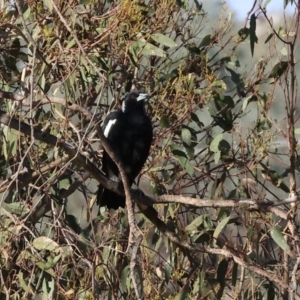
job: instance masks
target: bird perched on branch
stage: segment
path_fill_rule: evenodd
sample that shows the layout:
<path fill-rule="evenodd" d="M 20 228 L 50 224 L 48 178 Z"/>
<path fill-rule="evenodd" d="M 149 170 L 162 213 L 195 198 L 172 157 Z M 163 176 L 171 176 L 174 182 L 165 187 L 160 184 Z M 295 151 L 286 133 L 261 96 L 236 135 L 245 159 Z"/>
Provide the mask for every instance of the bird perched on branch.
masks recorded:
<path fill-rule="evenodd" d="M 152 124 L 150 118 L 146 115 L 144 107 L 144 101 L 149 95 L 143 94 L 135 90 L 127 94 L 122 104 L 122 109 L 111 113 L 104 119 L 103 131 L 106 138 L 113 151 L 122 163 L 130 185 L 131 186 L 142 168 L 149 154 L 153 133 Z M 109 208 L 117 209 L 119 207 L 125 207 L 125 197 L 117 194 L 107 189 L 100 186 L 98 191 L 97 202 L 100 206 L 106 206 Z M 108 154 L 104 150 L 102 162 L 102 171 L 112 180 L 120 183 L 121 179 L 118 168 Z"/>

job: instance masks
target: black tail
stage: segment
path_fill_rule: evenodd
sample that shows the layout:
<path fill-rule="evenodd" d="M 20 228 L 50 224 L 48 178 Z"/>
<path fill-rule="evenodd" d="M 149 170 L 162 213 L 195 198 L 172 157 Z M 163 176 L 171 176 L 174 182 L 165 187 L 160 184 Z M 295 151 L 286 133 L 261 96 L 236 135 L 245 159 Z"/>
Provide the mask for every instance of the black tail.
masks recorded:
<path fill-rule="evenodd" d="M 100 207 L 105 206 L 109 209 L 117 209 L 120 207 L 124 208 L 125 206 L 125 197 L 117 194 L 111 191 L 100 186 L 98 191 L 97 198 L 97 203 Z"/>

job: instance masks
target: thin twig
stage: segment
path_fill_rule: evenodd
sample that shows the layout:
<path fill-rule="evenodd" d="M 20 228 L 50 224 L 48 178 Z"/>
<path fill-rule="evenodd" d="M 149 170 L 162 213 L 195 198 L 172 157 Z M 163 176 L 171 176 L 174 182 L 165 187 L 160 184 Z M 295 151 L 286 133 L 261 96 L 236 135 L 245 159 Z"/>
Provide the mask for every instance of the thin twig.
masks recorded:
<path fill-rule="evenodd" d="M 231 257 L 238 264 L 258 274 L 266 277 L 273 281 L 283 288 L 291 292 L 293 292 L 289 286 L 284 283 L 274 274 L 255 266 L 249 264 L 240 258 L 236 256 L 228 250 L 216 249 L 208 247 L 203 249 L 181 240 L 178 236 L 168 229 L 167 225 L 163 221 L 159 219 L 157 211 L 152 207 L 147 207 L 141 206 L 139 200 L 144 197 L 151 201 L 161 198 L 163 201 L 180 202 L 187 204 L 198 204 L 194 201 L 200 202 L 202 200 L 179 196 L 166 196 L 150 198 L 145 196 L 141 196 L 140 192 L 129 190 L 127 185 L 127 193 L 132 194 L 132 198 L 137 200 L 138 205 L 142 212 L 160 231 L 181 248 L 199 252 L 200 251 L 205 251 L 209 253 L 223 255 L 227 257 Z M 116 192 L 122 194 L 121 189 L 117 184 L 107 179 L 87 158 L 80 154 L 76 148 L 62 141 L 58 140 L 55 136 L 48 134 L 34 128 L 34 138 L 62 148 L 73 158 L 73 162 L 84 168 L 102 184 L 107 188 Z M 31 135 L 31 128 L 29 125 L 8 116 L 4 112 L 0 111 L 0 122 L 28 135 Z M 203 200 L 202 205 L 213 207 L 221 206 L 236 207 L 238 202 L 231 200 L 224 200 L 218 201 L 208 200 Z M 263 208 L 267 211 L 280 212 L 284 218 L 288 218 L 278 208 L 274 208 L 258 203 L 256 205 L 257 209 Z M 133 252 L 132 268 L 135 269 L 136 265 L 137 252 Z M 137 294 L 139 299 L 143 299 L 143 293 Z M 137 240 L 137 246 L 134 251 L 138 250 L 140 242 Z M 295 300 L 300 300 L 299 296 L 295 294 Z M 103 143 L 108 143 L 104 138 Z M 137 283 L 133 282 L 138 288 Z M 192 203 L 188 203 L 190 199 Z M 247 200 L 248 203 L 252 200 Z M 294 199 L 296 202 L 297 198 Z"/>
<path fill-rule="evenodd" d="M 300 263 L 300 257 L 298 256 L 292 272 L 291 274 L 291 278 L 292 286 L 293 293 L 291 293 L 291 300 L 295 299 L 295 294 L 297 290 L 297 284 L 298 286 L 297 281 L 298 283 L 297 275 Z"/>
<path fill-rule="evenodd" d="M 187 205 L 192 205 L 196 207 L 229 207 L 236 208 L 240 206 L 247 206 L 252 210 L 254 209 L 272 212 L 281 217 L 282 218 L 286 218 L 281 210 L 275 208 L 275 206 L 283 205 L 299 201 L 299 197 L 297 195 L 279 201 L 266 203 L 257 203 L 251 199 L 247 199 L 238 201 L 234 200 L 212 200 L 193 198 L 180 195 L 165 195 L 149 197 L 145 195 L 141 195 L 140 191 L 130 189 L 130 191 L 132 198 L 141 204 L 149 205 L 163 203 L 179 203 Z M 34 131 L 34 138 L 50 145 L 59 147 L 65 151 L 69 155 L 70 159 L 73 158 L 75 164 L 83 168 L 87 171 L 106 188 L 120 195 L 124 195 L 124 191 L 122 189 L 117 183 L 110 180 L 91 162 L 83 155 L 78 152 L 78 148 L 69 144 L 46 132 L 35 128 Z M 29 136 L 31 135 L 31 127 L 25 123 L 9 116 L 4 112 L 0 110 L 0 123 L 8 126 Z M 104 137 L 102 141 L 104 147 L 109 151 L 110 148 L 103 134 L 102 132 L 100 138 Z M 114 159 L 118 162 L 117 158 Z M 144 208 L 141 209 L 143 212 Z"/>
<path fill-rule="evenodd" d="M 259 275 L 263 276 L 267 278 L 278 285 L 278 286 L 291 293 L 294 291 L 289 287 L 289 285 L 285 283 L 278 277 L 276 273 L 273 273 L 265 270 L 254 265 L 252 265 L 248 263 L 241 258 L 232 253 L 230 250 L 212 248 L 210 247 L 206 247 L 205 250 L 209 253 L 220 255 L 230 258 L 232 258 L 236 263 L 245 268 Z M 300 296 L 297 294 L 295 294 L 295 300 L 300 300 Z"/>
<path fill-rule="evenodd" d="M 53 0 L 51 0 L 52 5 L 59 17 L 61 21 L 70 34 L 71 34 L 82 53 L 82 54 L 87 61 L 95 70 L 98 74 L 100 79 L 101 77 L 103 81 L 106 81 L 107 79 L 103 73 L 99 71 L 98 67 L 91 61 L 86 53 L 77 36 L 70 27 L 65 19 L 62 15 L 56 4 Z"/>

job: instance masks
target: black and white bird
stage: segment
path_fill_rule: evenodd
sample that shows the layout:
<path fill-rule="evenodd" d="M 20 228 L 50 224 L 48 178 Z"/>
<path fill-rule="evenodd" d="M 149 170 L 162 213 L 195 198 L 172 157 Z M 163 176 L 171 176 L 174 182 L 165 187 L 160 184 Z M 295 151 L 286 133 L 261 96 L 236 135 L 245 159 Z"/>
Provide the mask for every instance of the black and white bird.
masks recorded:
<path fill-rule="evenodd" d="M 122 109 L 112 112 L 105 118 L 103 128 L 104 134 L 107 139 L 110 146 L 122 163 L 126 173 L 130 186 L 132 185 L 135 179 L 141 170 L 149 154 L 151 144 L 153 135 L 153 130 L 150 118 L 146 115 L 144 107 L 144 101 L 149 95 L 141 93 L 135 90 L 127 94 L 122 104 Z M 109 208 L 117 209 L 119 207 L 125 207 L 125 197 L 117 194 L 100 186 L 97 197 L 97 203 L 101 206 L 106 206 Z M 104 150 L 102 162 L 102 170 L 111 180 L 120 182 L 121 180 L 118 168 L 107 153 Z"/>

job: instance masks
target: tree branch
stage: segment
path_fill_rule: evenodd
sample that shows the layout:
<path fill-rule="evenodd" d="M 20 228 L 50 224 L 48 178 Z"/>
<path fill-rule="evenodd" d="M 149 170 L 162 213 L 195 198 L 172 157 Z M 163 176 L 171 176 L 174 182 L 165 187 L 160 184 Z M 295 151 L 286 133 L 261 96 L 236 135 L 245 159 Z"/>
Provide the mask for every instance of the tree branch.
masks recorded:
<path fill-rule="evenodd" d="M 199 207 L 233 207 L 246 206 L 251 210 L 256 209 L 262 211 L 267 211 L 272 212 L 284 219 L 288 219 L 287 213 L 275 207 L 271 207 L 273 203 L 257 203 L 250 199 L 238 201 L 230 200 L 211 200 L 197 199 L 188 197 L 164 195 L 151 198 L 142 194 L 138 191 L 129 189 L 128 182 L 126 187 L 126 177 L 125 175 L 126 199 L 126 204 L 131 198 L 137 201 L 138 206 L 144 215 L 167 237 L 181 248 L 199 252 L 205 250 L 209 253 L 223 255 L 227 257 L 231 257 L 236 263 L 250 270 L 268 278 L 281 286 L 285 289 L 292 292 L 292 290 L 272 273 L 263 270 L 258 267 L 253 266 L 247 263 L 240 258 L 236 256 L 228 250 L 209 248 L 211 247 L 200 248 L 180 239 L 176 234 L 169 230 L 166 224 L 158 218 L 158 213 L 153 207 L 149 206 L 145 207 L 142 203 L 150 205 L 156 203 L 170 203 L 174 202 Z M 33 134 L 34 138 L 54 146 L 60 147 L 72 158 L 74 163 L 86 170 L 105 187 L 119 194 L 124 195 L 124 192 L 118 184 L 108 179 L 105 175 L 100 172 L 98 168 L 79 152 L 77 147 L 74 147 L 50 134 L 34 129 Z M 27 124 L 16 119 L 10 117 L 4 112 L 0 110 L 0 123 L 4 124 L 29 136 L 31 135 L 31 127 Z M 142 237 L 138 235 L 137 245 L 134 249 L 131 262 L 131 275 L 136 273 L 132 271 L 136 268 L 137 252 Z M 283 204 L 298 201 L 298 197 L 294 197 L 288 198 L 280 203 Z M 105 150 L 114 155 L 104 137 L 103 142 Z M 136 290 L 138 286 L 133 277 Z M 294 299 L 300 299 L 297 294 Z M 142 294 L 138 291 L 140 296 L 142 300 Z M 122 166 L 119 167 L 122 171 Z"/>
<path fill-rule="evenodd" d="M 223 249 L 218 249 L 207 247 L 206 248 L 207 252 L 213 254 L 221 255 L 226 257 L 231 258 L 238 264 L 243 267 L 255 273 L 265 277 L 274 282 L 287 291 L 289 291 L 289 293 L 293 293 L 293 290 L 279 278 L 277 274 L 264 270 L 256 266 L 250 264 L 245 261 L 241 258 L 232 253 L 231 251 Z M 300 300 L 300 296 L 298 294 L 294 294 L 296 300 Z"/>
<path fill-rule="evenodd" d="M 249 210 L 258 210 L 272 212 L 278 215 L 282 218 L 286 218 L 282 212 L 274 207 L 277 206 L 299 201 L 299 195 L 287 198 L 281 201 L 265 203 L 257 203 L 253 200 L 249 199 L 237 201 L 235 200 L 214 200 L 200 199 L 182 196 L 183 195 L 168 195 L 154 196 L 150 197 L 145 195 L 141 195 L 140 191 L 130 189 L 131 197 L 141 204 L 148 205 L 167 203 L 179 203 L 187 205 L 191 205 L 197 207 L 230 207 L 235 208 L 247 206 Z M 120 185 L 110 180 L 91 162 L 84 155 L 80 154 L 77 147 L 63 141 L 63 139 L 59 139 L 53 135 L 35 128 L 34 131 L 34 138 L 48 144 L 59 147 L 65 151 L 73 161 L 77 165 L 83 168 L 90 173 L 92 177 L 99 181 L 100 184 L 120 195 L 125 195 L 123 190 Z M 0 123 L 1 123 L 22 133 L 29 136 L 31 135 L 31 129 L 30 125 L 9 116 L 5 112 L 0 110 Z M 102 142 L 103 142 L 104 149 L 112 154 L 104 136 L 103 136 L 97 127 L 100 139 L 104 138 Z M 140 209 L 144 211 L 145 207 Z M 119 163 L 117 158 L 114 159 Z"/>

